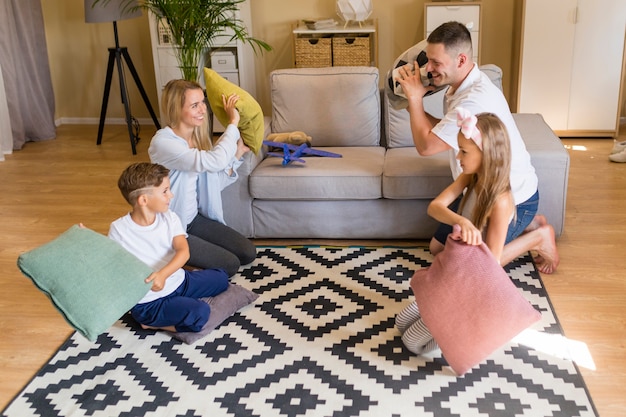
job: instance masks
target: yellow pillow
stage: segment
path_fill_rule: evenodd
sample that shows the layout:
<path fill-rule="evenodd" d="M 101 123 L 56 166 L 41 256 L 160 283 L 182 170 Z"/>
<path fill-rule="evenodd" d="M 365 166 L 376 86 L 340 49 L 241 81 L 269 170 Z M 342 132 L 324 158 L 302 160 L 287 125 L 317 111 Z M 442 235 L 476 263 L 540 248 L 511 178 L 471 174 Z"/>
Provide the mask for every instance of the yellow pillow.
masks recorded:
<path fill-rule="evenodd" d="M 222 98 L 222 94 L 228 96 L 232 94 L 236 94 L 240 97 L 236 105 L 241 117 L 240 122 L 238 127 L 244 142 L 256 155 L 262 145 L 264 134 L 264 118 L 261 107 L 255 99 L 246 91 L 237 85 L 225 79 L 216 72 L 209 68 L 205 68 L 204 71 L 207 97 L 210 105 L 217 118 L 222 125 L 227 126 L 229 121 L 223 106 Z"/>

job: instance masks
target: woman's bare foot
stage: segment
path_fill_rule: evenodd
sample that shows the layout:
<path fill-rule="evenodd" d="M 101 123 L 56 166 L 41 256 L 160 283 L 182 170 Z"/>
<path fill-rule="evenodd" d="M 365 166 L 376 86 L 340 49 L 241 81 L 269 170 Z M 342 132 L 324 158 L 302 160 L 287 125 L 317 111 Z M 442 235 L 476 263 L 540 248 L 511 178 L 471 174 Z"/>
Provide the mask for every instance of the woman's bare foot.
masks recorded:
<path fill-rule="evenodd" d="M 534 230 L 541 235 L 541 242 L 536 249 L 538 256 L 534 258 L 536 264 L 539 271 L 543 273 L 550 274 L 554 272 L 558 266 L 560 261 L 556 245 L 554 229 L 549 224 L 545 224 Z"/>

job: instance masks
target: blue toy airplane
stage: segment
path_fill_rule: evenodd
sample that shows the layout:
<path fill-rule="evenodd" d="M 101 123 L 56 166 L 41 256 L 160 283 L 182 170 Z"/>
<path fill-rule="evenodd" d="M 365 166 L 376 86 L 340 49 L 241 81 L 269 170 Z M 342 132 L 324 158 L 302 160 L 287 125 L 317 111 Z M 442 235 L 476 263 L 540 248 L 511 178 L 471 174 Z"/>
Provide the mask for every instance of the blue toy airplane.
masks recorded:
<path fill-rule="evenodd" d="M 270 147 L 283 149 L 283 153 L 275 152 L 268 152 L 267 154 L 271 156 L 281 157 L 283 158 L 282 165 L 285 166 L 295 161 L 296 162 L 307 163 L 301 156 L 309 155 L 326 157 L 341 158 L 342 155 L 330 152 L 313 149 L 305 143 L 300 145 L 295 145 L 279 142 L 263 141 L 264 144 Z"/>

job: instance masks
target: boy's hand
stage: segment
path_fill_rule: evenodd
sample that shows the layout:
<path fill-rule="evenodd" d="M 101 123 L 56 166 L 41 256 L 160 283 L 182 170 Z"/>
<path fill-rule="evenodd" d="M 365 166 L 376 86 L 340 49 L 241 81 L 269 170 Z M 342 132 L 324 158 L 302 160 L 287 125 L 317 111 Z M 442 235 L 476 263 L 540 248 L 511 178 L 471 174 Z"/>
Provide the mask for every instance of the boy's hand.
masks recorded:
<path fill-rule="evenodd" d="M 235 106 L 240 97 L 236 94 L 232 94 L 227 97 L 222 93 L 222 98 L 224 109 L 229 119 L 229 124 L 233 124 L 237 127 L 240 120 L 240 115 L 238 111 Z"/>
<path fill-rule="evenodd" d="M 145 279 L 146 284 L 147 283 L 152 282 L 152 285 L 151 290 L 156 292 L 161 291 L 164 287 L 167 276 L 163 277 L 159 272 L 153 272 L 149 277 Z"/>

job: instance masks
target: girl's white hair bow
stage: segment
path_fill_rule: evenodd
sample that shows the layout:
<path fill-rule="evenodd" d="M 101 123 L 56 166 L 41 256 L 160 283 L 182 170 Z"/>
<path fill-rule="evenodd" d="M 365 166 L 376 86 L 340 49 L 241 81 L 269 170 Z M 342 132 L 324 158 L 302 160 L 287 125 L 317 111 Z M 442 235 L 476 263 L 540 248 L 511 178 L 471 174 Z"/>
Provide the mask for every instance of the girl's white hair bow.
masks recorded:
<path fill-rule="evenodd" d="M 474 141 L 478 147 L 482 150 L 482 138 L 481 134 L 476 125 L 477 124 L 477 120 L 476 116 L 472 114 L 467 110 L 458 106 L 457 111 L 457 126 L 460 127 L 460 131 L 466 139 L 470 139 Z"/>

